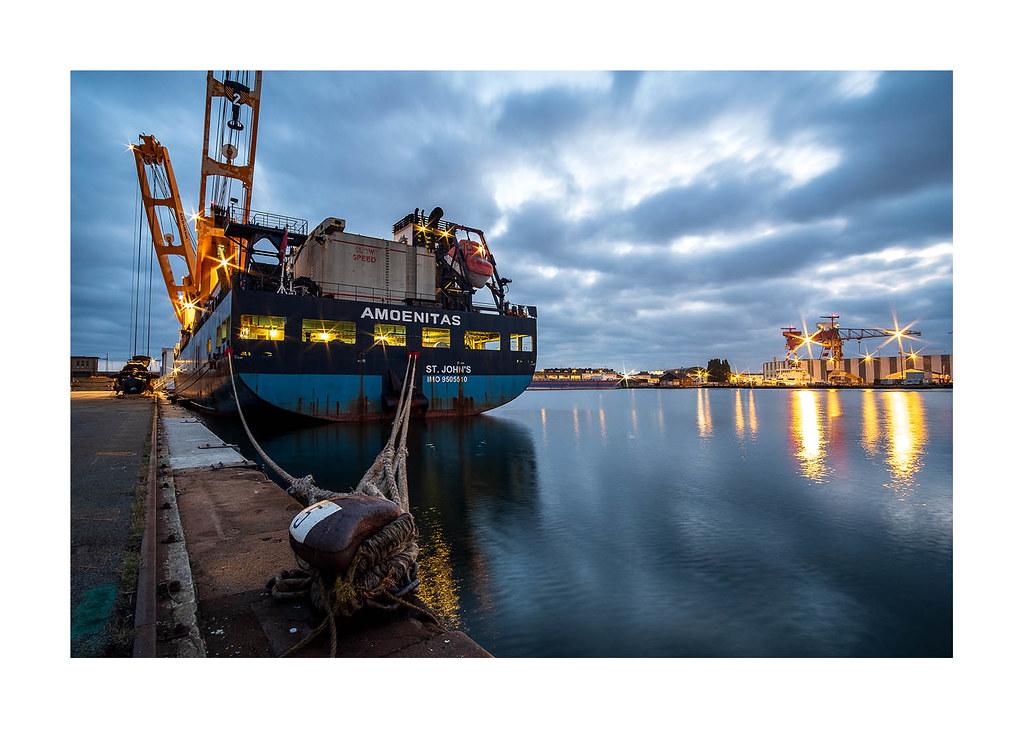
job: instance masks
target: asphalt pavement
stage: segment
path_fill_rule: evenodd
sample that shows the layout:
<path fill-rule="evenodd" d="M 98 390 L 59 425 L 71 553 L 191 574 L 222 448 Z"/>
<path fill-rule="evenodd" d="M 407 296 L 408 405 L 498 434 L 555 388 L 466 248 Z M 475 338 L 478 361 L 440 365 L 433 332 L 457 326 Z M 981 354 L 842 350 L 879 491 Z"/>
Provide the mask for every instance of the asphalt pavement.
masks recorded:
<path fill-rule="evenodd" d="M 150 436 L 153 402 L 146 397 L 115 398 L 110 391 L 71 392 L 71 656 L 100 656 L 105 654 L 110 638 L 111 620 L 117 600 L 119 571 L 130 536 L 131 511 L 144 452 Z"/>

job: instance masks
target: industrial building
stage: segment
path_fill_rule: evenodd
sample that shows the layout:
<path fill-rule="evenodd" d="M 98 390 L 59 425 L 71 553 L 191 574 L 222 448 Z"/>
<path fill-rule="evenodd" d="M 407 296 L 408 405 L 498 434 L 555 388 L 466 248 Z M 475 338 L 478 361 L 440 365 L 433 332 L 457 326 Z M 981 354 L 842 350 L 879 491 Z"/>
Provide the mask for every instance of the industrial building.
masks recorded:
<path fill-rule="evenodd" d="M 799 359 L 781 360 L 776 358 L 761 365 L 765 383 L 794 379 L 790 376 L 793 369 L 802 369 L 807 373 L 811 383 L 876 384 L 882 384 L 905 381 L 918 383 L 951 382 L 953 375 L 953 362 L 951 354 L 937 354 L 929 355 L 905 355 L 846 358 L 838 361 L 838 368 L 828 359 Z"/>
<path fill-rule="evenodd" d="M 618 372 L 607 368 L 549 368 L 536 371 L 529 389 L 579 389 L 618 388 L 622 377 Z"/>
<path fill-rule="evenodd" d="M 765 377 L 763 373 L 749 372 L 735 372 L 729 374 L 728 383 L 743 386 L 758 386 L 763 385 L 765 381 Z"/>
<path fill-rule="evenodd" d="M 71 378 L 82 378 L 95 376 L 97 374 L 99 357 L 81 356 L 70 356 Z"/>
<path fill-rule="evenodd" d="M 534 380 L 554 380 L 559 381 L 563 380 L 576 381 L 596 381 L 611 380 L 618 382 L 623 376 L 610 368 L 545 368 L 537 371 L 534 376 Z"/>

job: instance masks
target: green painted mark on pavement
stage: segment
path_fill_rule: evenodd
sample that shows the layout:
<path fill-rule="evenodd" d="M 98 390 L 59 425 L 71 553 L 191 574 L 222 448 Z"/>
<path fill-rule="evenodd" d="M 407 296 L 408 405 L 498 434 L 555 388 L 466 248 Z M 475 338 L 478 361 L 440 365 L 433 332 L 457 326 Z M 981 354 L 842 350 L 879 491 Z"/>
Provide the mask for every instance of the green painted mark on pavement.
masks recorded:
<path fill-rule="evenodd" d="M 95 633 L 103 629 L 107 623 L 113 611 L 116 602 L 117 590 L 115 583 L 108 583 L 89 589 L 73 611 L 71 634 L 72 640 Z"/>

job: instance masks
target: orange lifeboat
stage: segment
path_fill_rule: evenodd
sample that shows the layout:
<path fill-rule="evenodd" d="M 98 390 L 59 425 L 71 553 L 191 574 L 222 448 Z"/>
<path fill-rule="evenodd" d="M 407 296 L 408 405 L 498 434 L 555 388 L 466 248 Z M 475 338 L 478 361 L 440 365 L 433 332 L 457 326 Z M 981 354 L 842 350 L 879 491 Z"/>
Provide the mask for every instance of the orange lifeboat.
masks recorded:
<path fill-rule="evenodd" d="M 464 274 L 474 288 L 482 288 L 494 273 L 494 267 L 487 257 L 485 246 L 467 239 L 458 242 L 450 248 L 446 256 L 449 262 L 457 269 L 461 269 L 461 262 L 456 252 L 456 246 L 461 249 L 462 257 L 465 261 L 465 267 Z"/>

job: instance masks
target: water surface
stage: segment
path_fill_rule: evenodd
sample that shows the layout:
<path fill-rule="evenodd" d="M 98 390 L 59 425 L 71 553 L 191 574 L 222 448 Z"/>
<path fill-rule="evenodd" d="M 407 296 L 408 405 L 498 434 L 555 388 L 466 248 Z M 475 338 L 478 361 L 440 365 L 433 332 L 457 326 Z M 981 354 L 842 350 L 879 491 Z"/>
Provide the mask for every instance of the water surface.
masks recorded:
<path fill-rule="evenodd" d="M 497 411 L 476 418 L 432 420 L 411 427 L 409 468 L 412 509 L 421 530 L 423 598 L 497 656 L 949 656 L 952 651 L 952 395 L 950 391 L 686 390 L 530 391 Z M 373 460 L 387 435 L 387 425 L 328 424 L 284 430 L 264 424 L 255 428 L 262 445 L 289 473 L 313 473 L 321 486 L 349 491 Z M 210 424 L 222 437 L 247 446 L 235 421 L 215 420 Z"/>

